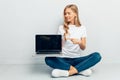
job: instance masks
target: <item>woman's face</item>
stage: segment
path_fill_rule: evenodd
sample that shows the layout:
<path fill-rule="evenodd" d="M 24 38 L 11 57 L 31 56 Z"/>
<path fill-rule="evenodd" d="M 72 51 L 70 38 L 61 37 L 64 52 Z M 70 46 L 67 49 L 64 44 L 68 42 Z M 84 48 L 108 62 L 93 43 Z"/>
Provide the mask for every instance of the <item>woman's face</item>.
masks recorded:
<path fill-rule="evenodd" d="M 76 14 L 69 8 L 67 8 L 64 13 L 65 20 L 68 22 L 73 24 L 75 19 Z"/>

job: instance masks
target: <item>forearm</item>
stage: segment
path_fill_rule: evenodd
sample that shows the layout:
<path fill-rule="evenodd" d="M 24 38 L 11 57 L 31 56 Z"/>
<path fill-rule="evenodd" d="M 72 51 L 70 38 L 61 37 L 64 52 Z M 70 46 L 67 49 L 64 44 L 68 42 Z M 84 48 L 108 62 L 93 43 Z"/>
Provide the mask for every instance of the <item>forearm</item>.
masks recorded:
<path fill-rule="evenodd" d="M 85 50 L 86 46 L 84 42 L 80 42 L 79 45 L 82 50 Z"/>
<path fill-rule="evenodd" d="M 80 42 L 79 40 L 79 45 L 82 50 L 85 50 L 86 46 L 86 42 L 85 38 L 82 38 Z"/>

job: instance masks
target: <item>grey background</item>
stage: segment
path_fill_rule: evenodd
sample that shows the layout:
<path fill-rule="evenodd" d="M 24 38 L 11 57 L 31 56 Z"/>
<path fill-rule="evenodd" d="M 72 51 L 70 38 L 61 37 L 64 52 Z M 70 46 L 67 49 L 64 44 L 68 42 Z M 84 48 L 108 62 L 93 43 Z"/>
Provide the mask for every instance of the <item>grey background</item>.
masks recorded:
<path fill-rule="evenodd" d="M 118 0 L 0 0 L 0 64 L 31 64 L 43 62 L 46 55 L 38 55 L 40 56 L 35 55 L 35 34 L 52 34 L 57 32 L 58 26 L 62 24 L 63 20 L 63 10 L 66 5 L 71 3 L 75 3 L 78 7 L 79 9 L 80 19 L 83 25 L 85 25 L 87 29 L 87 35 L 88 33 L 87 42 L 87 47 L 84 54 L 88 54 L 96 51 L 100 52 L 103 58 L 101 63 L 120 63 L 120 51 L 119 47 L 120 43 L 119 44 L 120 38 L 120 33 L 119 29 L 120 25 L 119 18 L 120 20 L 120 9 L 119 11 L 120 4 L 119 6 L 120 1 Z"/>

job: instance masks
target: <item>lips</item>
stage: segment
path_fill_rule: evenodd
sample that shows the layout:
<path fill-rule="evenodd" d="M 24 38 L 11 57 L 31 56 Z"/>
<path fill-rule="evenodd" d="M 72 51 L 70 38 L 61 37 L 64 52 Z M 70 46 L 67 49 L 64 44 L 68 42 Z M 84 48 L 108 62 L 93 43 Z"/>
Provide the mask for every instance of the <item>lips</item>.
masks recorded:
<path fill-rule="evenodd" d="M 69 19 L 71 18 L 66 18 L 67 21 L 71 20 Z"/>

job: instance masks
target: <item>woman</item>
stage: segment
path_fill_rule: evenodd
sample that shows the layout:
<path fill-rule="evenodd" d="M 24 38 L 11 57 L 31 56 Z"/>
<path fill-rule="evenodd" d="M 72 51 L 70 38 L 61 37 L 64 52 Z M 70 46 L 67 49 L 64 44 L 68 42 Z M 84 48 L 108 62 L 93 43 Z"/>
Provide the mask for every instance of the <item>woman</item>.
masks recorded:
<path fill-rule="evenodd" d="M 82 26 L 79 20 L 78 11 L 78 9 L 76 5 L 72 4 L 68 5 L 67 5 L 64 10 L 64 24 L 59 27 L 58 34 L 61 34 L 62 36 L 62 51 L 63 57 L 46 57 L 45 60 L 46 64 L 51 67 L 54 68 L 52 72 L 52 76 L 55 77 L 65 77 L 70 76 L 76 74 L 81 74 L 87 76 L 89 76 L 91 74 L 91 70 L 88 68 L 90 68 L 100 61 L 101 59 L 101 57 L 99 53 L 97 52 L 95 52 L 86 56 L 81 57 L 80 55 L 82 52 L 86 47 L 86 30 L 85 26 Z"/>

